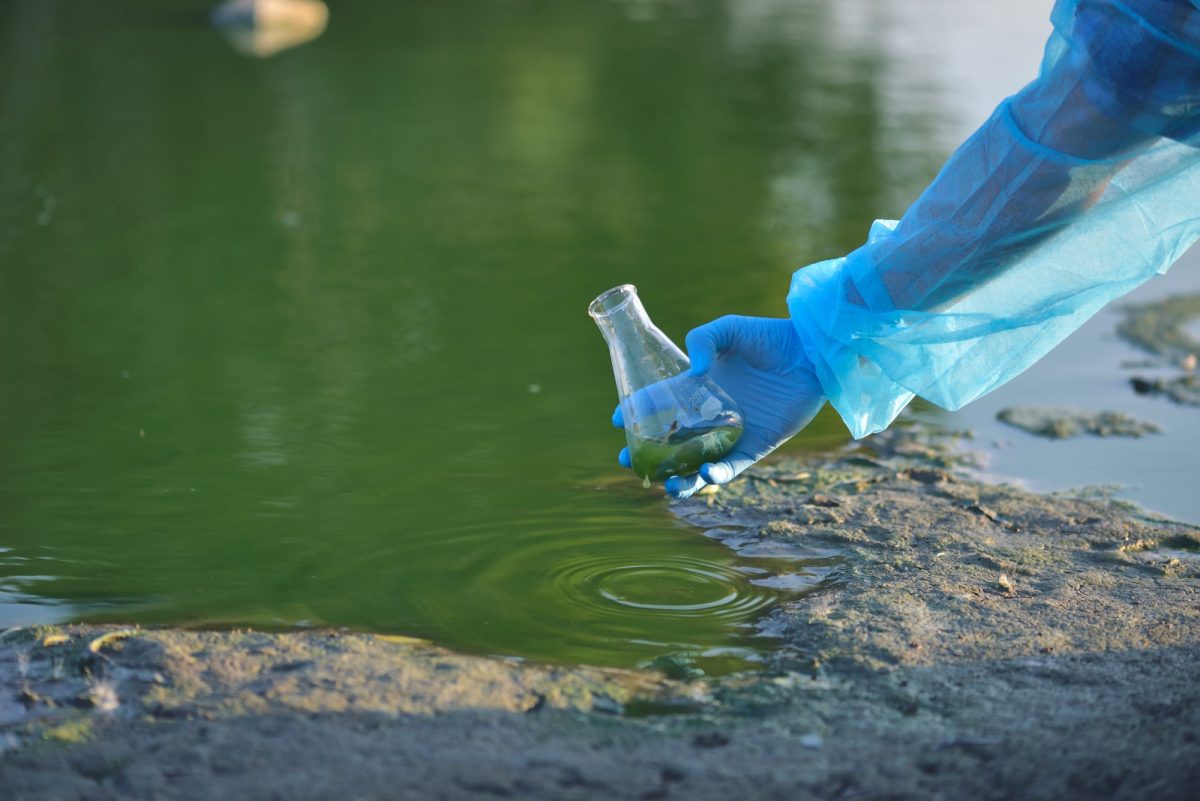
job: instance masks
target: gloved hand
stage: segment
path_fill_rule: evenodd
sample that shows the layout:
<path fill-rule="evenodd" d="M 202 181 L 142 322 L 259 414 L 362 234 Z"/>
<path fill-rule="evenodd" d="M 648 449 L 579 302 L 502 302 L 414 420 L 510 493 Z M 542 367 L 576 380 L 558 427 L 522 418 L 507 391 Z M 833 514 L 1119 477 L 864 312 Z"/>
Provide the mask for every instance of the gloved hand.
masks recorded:
<path fill-rule="evenodd" d="M 666 492 L 676 498 L 688 498 L 704 485 L 727 483 L 797 433 L 809 423 L 825 402 L 820 384 L 804 351 L 798 334 L 790 319 L 725 316 L 693 330 L 685 338 L 691 365 L 690 372 L 697 376 L 708 375 L 738 403 L 744 416 L 744 430 L 733 449 L 719 462 L 704 464 L 696 475 L 671 477 L 665 483 Z M 622 410 L 619 404 L 612 418 L 613 425 L 624 428 Z M 631 467 L 629 450 L 620 451 L 619 462 L 624 467 Z"/>

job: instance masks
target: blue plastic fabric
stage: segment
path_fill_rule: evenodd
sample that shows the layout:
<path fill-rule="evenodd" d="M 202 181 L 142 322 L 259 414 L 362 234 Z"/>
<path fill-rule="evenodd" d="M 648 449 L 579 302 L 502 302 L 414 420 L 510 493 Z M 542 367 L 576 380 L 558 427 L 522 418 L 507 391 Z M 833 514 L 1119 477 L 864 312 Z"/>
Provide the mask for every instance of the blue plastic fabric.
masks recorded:
<path fill-rule="evenodd" d="M 856 438 L 885 429 L 915 395 L 951 411 L 998 387 L 1034 363 L 1104 305 L 1165 270 L 1200 236 L 1200 0 L 1060 0 L 1053 12 L 1054 33 L 1047 46 L 1039 78 L 999 106 L 988 121 L 954 153 L 933 183 L 899 221 L 876 221 L 864 246 L 846 256 L 796 271 L 788 298 L 789 311 L 824 391 Z"/>

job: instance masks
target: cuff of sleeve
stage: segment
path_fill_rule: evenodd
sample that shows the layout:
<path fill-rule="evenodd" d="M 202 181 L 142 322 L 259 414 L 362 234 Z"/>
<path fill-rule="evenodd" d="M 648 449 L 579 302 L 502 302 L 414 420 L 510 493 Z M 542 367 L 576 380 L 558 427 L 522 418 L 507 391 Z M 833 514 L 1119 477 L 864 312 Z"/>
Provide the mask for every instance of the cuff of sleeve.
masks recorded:
<path fill-rule="evenodd" d="M 847 282 L 851 272 L 846 262 L 856 255 L 818 263 L 798 270 L 793 277 L 787 301 L 791 318 L 826 396 L 840 415 L 855 439 L 885 430 L 915 395 L 885 375 L 878 365 L 856 350 L 853 319 L 866 312 L 865 308 L 852 306 L 847 300 Z M 867 285 L 860 294 L 877 304 L 884 295 L 882 287 Z"/>

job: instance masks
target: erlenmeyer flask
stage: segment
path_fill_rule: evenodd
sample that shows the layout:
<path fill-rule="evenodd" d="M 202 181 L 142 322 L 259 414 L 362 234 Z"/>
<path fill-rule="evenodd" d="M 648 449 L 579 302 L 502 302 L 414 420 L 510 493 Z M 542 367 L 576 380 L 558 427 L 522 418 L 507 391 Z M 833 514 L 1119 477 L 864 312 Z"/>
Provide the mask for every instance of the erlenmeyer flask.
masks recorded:
<path fill-rule="evenodd" d="M 619 395 L 633 470 L 644 479 L 645 486 L 672 476 L 693 474 L 705 463 L 720 459 L 730 450 L 743 431 L 743 415 L 733 399 L 710 378 L 688 375 L 690 363 L 686 355 L 650 321 L 633 285 L 626 284 L 603 292 L 587 308 L 607 341 Z"/>

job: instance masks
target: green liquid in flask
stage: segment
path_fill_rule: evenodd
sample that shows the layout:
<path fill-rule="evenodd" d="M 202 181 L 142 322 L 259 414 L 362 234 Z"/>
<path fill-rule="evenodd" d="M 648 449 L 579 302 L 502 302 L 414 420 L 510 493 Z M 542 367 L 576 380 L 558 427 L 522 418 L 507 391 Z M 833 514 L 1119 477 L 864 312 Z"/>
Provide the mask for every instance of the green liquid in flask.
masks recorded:
<path fill-rule="evenodd" d="M 703 464 L 719 460 L 731 450 L 743 431 L 743 416 L 718 386 L 709 379 L 682 374 L 638 390 L 623 402 L 622 406 L 632 467 L 636 474 L 651 482 L 662 481 L 672 476 L 684 476 L 696 473 Z"/>
<path fill-rule="evenodd" d="M 672 476 L 681 476 L 695 474 L 703 464 L 718 460 L 728 453 L 742 433 L 741 426 L 728 425 L 709 428 L 705 430 L 679 429 L 665 437 L 646 437 L 630 433 L 628 439 L 633 469 L 636 474 L 643 476 L 645 488 L 653 481 L 661 481 Z"/>

